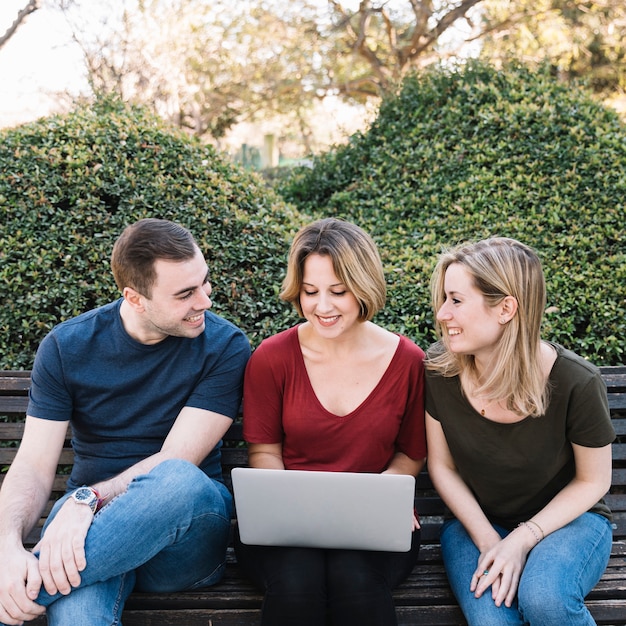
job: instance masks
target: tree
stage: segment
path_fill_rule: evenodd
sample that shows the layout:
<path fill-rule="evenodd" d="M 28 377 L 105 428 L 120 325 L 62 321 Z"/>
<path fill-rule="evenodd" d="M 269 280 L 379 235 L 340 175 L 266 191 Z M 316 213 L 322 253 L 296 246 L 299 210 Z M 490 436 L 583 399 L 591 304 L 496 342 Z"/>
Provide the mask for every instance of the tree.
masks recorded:
<path fill-rule="evenodd" d="M 224 0 L 154 0 L 142 2 L 125 2 L 121 13 L 113 8 L 104 13 L 97 28 L 93 24 L 93 17 L 74 10 L 65 12 L 73 26 L 74 36 L 83 50 L 92 87 L 95 93 L 115 93 L 126 101 L 148 103 L 163 116 L 196 135 L 219 138 L 236 122 L 254 120 L 257 115 L 290 114 L 296 118 L 323 94 L 323 87 L 328 81 L 322 59 L 327 51 L 323 38 L 319 36 L 315 17 L 319 9 L 307 0 L 299 0 L 281 8 L 281 12 L 262 3 L 241 1 L 235 5 Z"/>
<path fill-rule="evenodd" d="M 341 47 L 337 52 L 338 56 L 351 62 L 357 58 L 361 63 L 337 79 L 335 86 L 344 94 L 359 97 L 380 96 L 395 90 L 407 72 L 457 54 L 464 42 L 458 31 L 455 46 L 445 49 L 446 34 L 459 27 L 459 22 L 464 22 L 473 30 L 472 10 L 481 0 L 463 0 L 454 2 L 425 0 L 411 0 L 407 2 L 393 2 L 382 0 L 361 0 L 356 11 L 347 9 L 344 2 L 337 0 L 328 0 L 333 22 L 333 30 L 340 32 Z"/>
<path fill-rule="evenodd" d="M 200 137 L 218 139 L 237 123 L 282 115 L 284 129 L 297 128 L 304 138 L 311 133 L 310 112 L 315 103 L 332 94 L 352 103 L 378 102 L 380 97 L 395 92 L 408 72 L 438 62 L 465 58 L 483 46 L 483 57 L 498 60 L 511 54 L 535 61 L 548 56 L 563 76 L 574 77 L 591 74 L 595 88 L 607 92 L 624 86 L 625 12 L 620 0 L 569 2 L 562 0 L 439 0 L 360 0 L 357 4 L 343 0 L 230 0 L 121 0 L 98 3 L 99 22 L 95 25 L 93 4 L 79 6 L 77 0 L 53 0 L 60 4 L 74 25 L 75 37 L 83 49 L 93 90 L 97 93 L 114 92 L 127 101 L 150 104 L 160 115 Z"/>
<path fill-rule="evenodd" d="M 626 93 L 626 7 L 622 0 L 606 0 L 567 2 L 563 0 L 519 0 L 509 3 L 503 3 L 496 0 L 485 0 L 482 6 L 486 33 L 482 52 L 484 57 L 500 63 L 511 58 L 523 59 L 527 63 L 538 63 L 549 62 L 559 76 L 565 79 L 583 78 L 594 91 L 606 97 L 613 93 Z"/>
<path fill-rule="evenodd" d="M 26 6 L 19 10 L 17 15 L 14 21 L 0 38 L 0 47 L 1 49 L 15 33 L 19 27 L 23 24 L 27 17 L 29 15 L 40 8 L 40 0 L 29 0 Z"/>
<path fill-rule="evenodd" d="M 362 0 L 356 10 L 348 10 L 340 1 L 329 0 L 326 6 L 316 0 L 239 0 L 236 4 L 225 0 L 126 0 L 121 16 L 112 6 L 96 28 L 80 22 L 81 14 L 68 10 L 68 20 L 74 20 L 75 37 L 83 49 L 94 92 L 114 92 L 127 100 L 148 103 L 164 116 L 198 135 L 218 138 L 235 123 L 252 120 L 259 116 L 286 115 L 306 132 L 307 113 L 315 102 L 331 93 L 360 103 L 394 89 L 407 70 L 416 64 L 430 62 L 442 54 L 441 38 L 469 13 L 479 0 L 452 2 L 415 1 L 389 2 Z"/>

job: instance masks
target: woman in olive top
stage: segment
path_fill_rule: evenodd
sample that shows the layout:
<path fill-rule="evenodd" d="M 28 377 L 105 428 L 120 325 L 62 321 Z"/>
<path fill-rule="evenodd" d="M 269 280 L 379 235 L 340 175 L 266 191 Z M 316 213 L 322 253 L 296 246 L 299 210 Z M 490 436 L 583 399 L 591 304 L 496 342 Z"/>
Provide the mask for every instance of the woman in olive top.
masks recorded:
<path fill-rule="evenodd" d="M 426 411 L 430 475 L 451 513 L 441 531 L 442 552 L 450 583 L 470 626 L 514 625 L 551 626 L 595 624 L 583 600 L 597 582 L 608 564 L 612 537 L 609 510 L 602 500 L 611 482 L 611 444 L 615 435 L 610 421 L 605 386 L 596 368 L 569 350 L 540 339 L 540 327 L 546 300 L 545 283 L 539 259 L 534 251 L 517 241 L 505 238 L 493 238 L 449 250 L 441 256 L 432 278 L 433 307 L 441 340 L 427 354 Z"/>

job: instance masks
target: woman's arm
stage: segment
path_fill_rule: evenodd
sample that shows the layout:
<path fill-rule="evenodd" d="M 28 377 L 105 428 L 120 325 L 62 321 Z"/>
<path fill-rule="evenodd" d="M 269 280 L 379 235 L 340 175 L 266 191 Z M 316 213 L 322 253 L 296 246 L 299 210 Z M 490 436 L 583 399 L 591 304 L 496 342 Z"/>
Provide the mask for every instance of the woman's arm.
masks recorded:
<path fill-rule="evenodd" d="M 282 454 L 282 444 L 278 443 L 274 444 L 249 443 L 248 448 L 248 462 L 250 467 L 266 469 L 285 469 Z"/>
<path fill-rule="evenodd" d="M 482 557 L 472 580 L 472 585 L 478 597 L 487 589 L 493 577 L 501 576 L 499 589 L 493 589 L 494 599 L 497 605 L 504 601 L 509 607 L 516 595 L 519 576 L 515 571 L 511 572 L 511 564 L 515 565 L 515 560 L 522 558 L 520 573 L 523 568 L 527 554 L 545 536 L 561 528 L 587 511 L 603 497 L 610 487 L 612 462 L 610 444 L 600 448 L 590 448 L 572 444 L 574 454 L 576 471 L 574 479 L 552 499 L 540 512 L 533 516 L 529 523 L 523 524 L 510 533 L 501 543 Z M 490 570 L 490 576 L 481 578 L 481 572 L 486 568 Z"/>
<path fill-rule="evenodd" d="M 458 473 L 447 443 L 441 424 L 426 412 L 426 426 L 429 454 L 428 461 L 429 473 L 436 490 L 455 516 L 467 531 L 480 553 L 475 572 L 468 584 L 478 598 L 491 586 L 495 603 L 500 606 L 503 600 L 500 596 L 506 596 L 506 605 L 510 606 L 515 595 L 527 553 L 531 549 L 531 545 L 524 551 L 507 556 L 506 572 L 489 566 L 494 562 L 490 555 L 502 545 L 502 540 L 485 515 L 471 491 Z"/>
<path fill-rule="evenodd" d="M 425 463 L 425 459 L 415 460 L 403 453 L 397 452 L 394 456 L 387 469 L 382 473 L 392 474 L 411 475 L 416 477 L 423 467 Z M 419 517 L 414 513 L 413 525 L 412 529 L 415 530 L 420 528 Z"/>
<path fill-rule="evenodd" d="M 612 477 L 612 457 L 611 444 L 598 448 L 591 448 L 573 444 L 576 471 L 574 479 L 545 506 L 540 512 L 533 516 L 533 520 L 539 527 L 545 536 L 567 524 L 587 511 L 601 499 L 609 490 Z"/>
<path fill-rule="evenodd" d="M 387 468 L 383 473 L 394 474 L 402 474 L 411 475 L 415 477 L 419 474 L 425 463 L 425 459 L 414 460 L 402 452 L 397 452 L 392 459 Z"/>
<path fill-rule="evenodd" d="M 435 488 L 450 510 L 463 525 L 481 553 L 489 549 L 500 541 L 500 537 L 486 517 L 472 493 L 458 473 L 447 443 L 441 424 L 426 412 L 426 428 L 428 448 L 428 471 Z"/>

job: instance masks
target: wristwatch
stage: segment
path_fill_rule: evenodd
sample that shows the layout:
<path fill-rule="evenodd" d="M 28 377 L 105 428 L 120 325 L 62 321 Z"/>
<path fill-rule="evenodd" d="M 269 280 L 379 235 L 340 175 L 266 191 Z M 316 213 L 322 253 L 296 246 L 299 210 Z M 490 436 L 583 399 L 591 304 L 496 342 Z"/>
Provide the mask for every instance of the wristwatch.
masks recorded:
<path fill-rule="evenodd" d="M 99 495 L 95 490 L 88 486 L 82 486 L 75 490 L 71 495 L 72 499 L 79 504 L 84 504 L 89 506 L 95 515 L 99 501 Z"/>

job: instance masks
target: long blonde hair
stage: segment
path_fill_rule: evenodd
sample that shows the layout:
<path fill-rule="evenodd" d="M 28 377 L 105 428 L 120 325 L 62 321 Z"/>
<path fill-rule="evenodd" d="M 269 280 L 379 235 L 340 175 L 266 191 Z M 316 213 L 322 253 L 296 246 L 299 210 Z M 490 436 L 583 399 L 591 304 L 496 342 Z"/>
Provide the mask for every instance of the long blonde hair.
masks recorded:
<path fill-rule="evenodd" d="M 495 307 L 507 296 L 513 296 L 518 302 L 517 312 L 504 327 L 498 351 L 489 372 L 484 372 L 480 381 L 473 355 L 454 354 L 449 348 L 447 334 L 443 332 L 442 324 L 436 320 L 436 331 L 441 340 L 443 349 L 430 351 L 426 366 L 446 376 L 466 375 L 474 386 L 473 393 L 489 400 L 506 400 L 506 408 L 520 415 L 540 416 L 544 414 L 549 400 L 549 390 L 541 359 L 541 325 L 546 302 L 545 281 L 539 257 L 532 249 L 516 240 L 502 237 L 494 237 L 474 243 L 463 244 L 444 252 L 440 257 L 431 279 L 432 307 L 436 316 L 446 298 L 444 284 L 446 271 L 451 264 L 457 263 L 463 266 L 473 278 L 474 285 L 483 295 L 487 306 Z"/>

